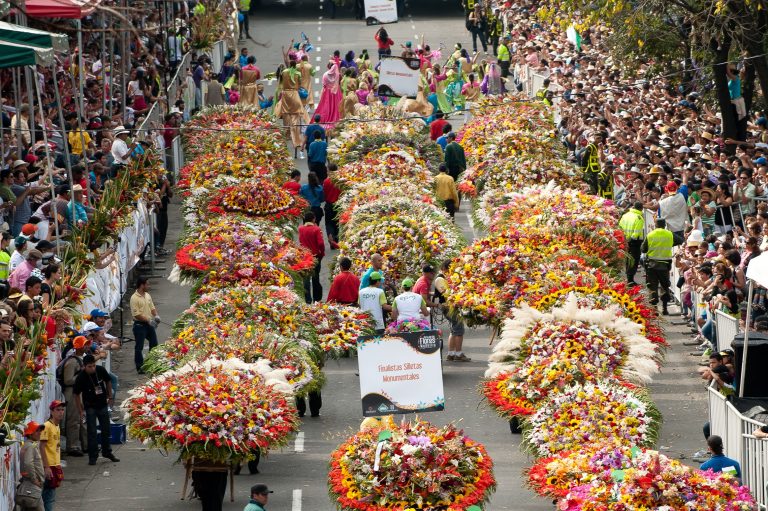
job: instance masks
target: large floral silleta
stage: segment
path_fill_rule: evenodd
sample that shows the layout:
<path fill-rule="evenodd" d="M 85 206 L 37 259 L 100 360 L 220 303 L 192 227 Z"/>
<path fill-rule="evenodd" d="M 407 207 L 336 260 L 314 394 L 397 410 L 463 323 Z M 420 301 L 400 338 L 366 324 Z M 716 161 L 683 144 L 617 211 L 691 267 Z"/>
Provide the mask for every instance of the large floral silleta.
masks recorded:
<path fill-rule="evenodd" d="M 183 459 L 195 457 L 218 462 L 226 462 L 252 458 L 259 453 L 285 444 L 300 425 L 294 405 L 291 388 L 279 372 L 273 377 L 273 371 L 267 364 L 255 365 L 233 359 L 224 362 L 212 361 L 191 364 L 178 370 L 165 373 L 132 390 L 123 405 L 131 435 L 156 447 L 178 451 Z"/>
<path fill-rule="evenodd" d="M 482 445 L 465 436 L 462 431 L 451 425 L 440 427 L 421 421 L 399 425 L 390 425 L 370 429 L 356 434 L 345 441 L 331 455 L 329 478 L 329 489 L 332 499 L 341 511 L 414 511 L 418 509 L 438 509 L 450 511 L 464 511 L 474 505 L 482 505 L 495 489 L 493 462 Z"/>

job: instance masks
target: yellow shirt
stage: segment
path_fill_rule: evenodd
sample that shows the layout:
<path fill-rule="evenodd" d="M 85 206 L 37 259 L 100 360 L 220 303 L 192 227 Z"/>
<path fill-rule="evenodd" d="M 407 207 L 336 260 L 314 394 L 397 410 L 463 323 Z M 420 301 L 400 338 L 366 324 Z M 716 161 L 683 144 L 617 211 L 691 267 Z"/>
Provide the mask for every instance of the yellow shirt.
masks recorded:
<path fill-rule="evenodd" d="M 144 292 L 144 296 L 139 295 L 136 291 L 131 297 L 130 302 L 131 313 L 135 321 L 137 316 L 142 316 L 150 320 L 153 316 L 152 311 L 156 309 L 149 293 Z"/>
<path fill-rule="evenodd" d="M 68 133 L 68 139 L 72 154 L 82 155 L 84 151 L 83 144 L 83 140 L 84 138 L 86 148 L 91 143 L 91 139 L 90 135 L 86 132 L 82 131 L 82 138 L 80 131 L 73 131 Z"/>
<path fill-rule="evenodd" d="M 44 441 L 45 443 L 40 445 L 44 451 L 46 460 L 50 466 L 57 466 L 61 465 L 60 445 L 60 438 L 61 434 L 59 425 L 55 425 L 49 420 L 45 422 L 45 427 L 41 433 L 41 442 Z"/>
<path fill-rule="evenodd" d="M 435 176 L 436 194 L 438 198 L 444 201 L 451 199 L 453 200 L 455 205 L 459 206 L 459 199 L 455 182 L 452 176 L 442 173 Z"/>

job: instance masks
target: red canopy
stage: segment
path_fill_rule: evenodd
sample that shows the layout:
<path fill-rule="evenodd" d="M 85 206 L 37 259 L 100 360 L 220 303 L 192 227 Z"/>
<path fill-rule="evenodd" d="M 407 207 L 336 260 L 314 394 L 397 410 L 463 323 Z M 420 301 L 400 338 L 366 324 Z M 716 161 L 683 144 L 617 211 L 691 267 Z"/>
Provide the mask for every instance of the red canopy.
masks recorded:
<path fill-rule="evenodd" d="M 34 18 L 61 18 L 80 19 L 91 14 L 101 2 L 101 0 L 25 0 L 25 7 L 27 16 Z"/>

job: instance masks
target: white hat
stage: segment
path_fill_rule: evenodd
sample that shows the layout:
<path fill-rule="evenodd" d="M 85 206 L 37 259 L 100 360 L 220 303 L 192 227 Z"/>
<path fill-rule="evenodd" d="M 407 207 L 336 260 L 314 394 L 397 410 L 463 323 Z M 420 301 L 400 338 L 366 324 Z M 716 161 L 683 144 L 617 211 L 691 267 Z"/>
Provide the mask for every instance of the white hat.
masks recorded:
<path fill-rule="evenodd" d="M 682 146 L 675 151 L 679 154 L 686 154 L 691 152 L 691 150 L 689 147 L 685 146 Z"/>
<path fill-rule="evenodd" d="M 690 147 L 690 150 L 694 152 L 699 153 L 703 151 L 703 148 L 701 144 L 694 144 L 694 145 Z"/>
<path fill-rule="evenodd" d="M 697 246 L 704 241 L 703 234 L 701 230 L 695 230 L 691 231 L 688 237 L 687 242 L 687 246 Z"/>
<path fill-rule="evenodd" d="M 21 166 L 28 165 L 29 165 L 29 163 L 23 160 L 15 160 L 12 165 L 12 168 L 15 169 Z"/>
<path fill-rule="evenodd" d="M 84 324 L 84 325 L 81 331 L 85 333 L 89 332 L 98 331 L 102 329 L 102 328 L 98 326 L 95 322 L 89 321 Z"/>
<path fill-rule="evenodd" d="M 123 126 L 122 125 L 115 128 L 114 128 L 113 132 L 115 136 L 117 136 L 125 133 L 129 133 L 130 131 Z"/>
<path fill-rule="evenodd" d="M 72 189 L 72 192 L 83 192 L 83 189 L 81 185 L 79 184 L 75 184 Z"/>

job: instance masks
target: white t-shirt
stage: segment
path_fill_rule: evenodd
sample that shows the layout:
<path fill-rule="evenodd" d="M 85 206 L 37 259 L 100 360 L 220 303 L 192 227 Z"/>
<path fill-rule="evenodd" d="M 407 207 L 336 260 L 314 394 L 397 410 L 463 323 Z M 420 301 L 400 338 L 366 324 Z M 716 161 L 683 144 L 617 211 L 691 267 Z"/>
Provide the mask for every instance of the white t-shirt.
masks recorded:
<path fill-rule="evenodd" d="M 382 306 L 386 301 L 384 290 L 376 287 L 369 286 L 359 290 L 358 302 L 361 310 L 370 312 L 376 323 L 376 329 L 381 329 L 385 328 L 383 314 Z"/>
<path fill-rule="evenodd" d="M 127 164 L 131 158 L 123 158 L 122 156 L 127 153 L 128 153 L 129 149 L 127 143 L 123 140 L 116 137 L 112 144 L 111 153 L 114 159 L 115 163 L 120 164 Z"/>
<path fill-rule="evenodd" d="M 397 320 L 416 319 L 422 319 L 421 307 L 424 302 L 422 295 L 408 291 L 407 291 L 395 297 L 394 306 L 398 310 Z"/>
<path fill-rule="evenodd" d="M 686 200 L 680 192 L 665 198 L 659 201 L 660 217 L 666 221 L 666 226 L 669 231 L 674 232 L 684 231 L 686 222 L 688 219 L 688 212 Z"/>
<path fill-rule="evenodd" d="M 26 258 L 25 254 L 20 252 L 17 249 L 11 256 L 9 263 L 9 274 L 15 270 L 17 266 L 19 266 Z"/>

